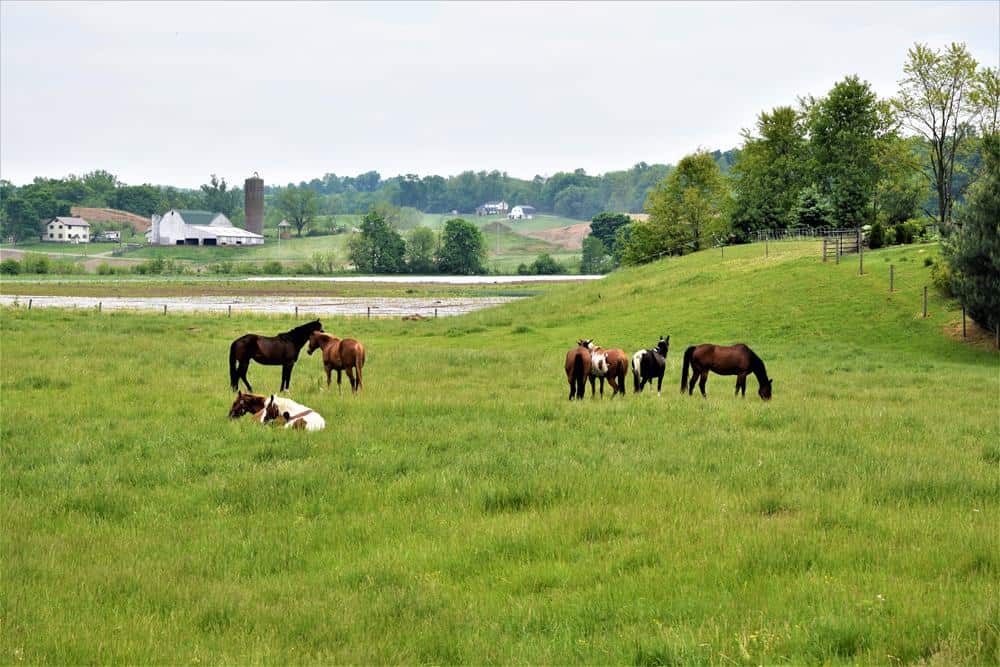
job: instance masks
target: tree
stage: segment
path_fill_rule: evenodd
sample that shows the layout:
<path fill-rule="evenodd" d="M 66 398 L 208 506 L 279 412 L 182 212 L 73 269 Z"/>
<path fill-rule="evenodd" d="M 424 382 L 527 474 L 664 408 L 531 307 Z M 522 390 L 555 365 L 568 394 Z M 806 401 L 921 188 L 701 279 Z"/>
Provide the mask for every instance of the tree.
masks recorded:
<path fill-rule="evenodd" d="M 762 112 L 757 122 L 757 137 L 748 130 L 743 131 L 744 143 L 733 166 L 735 201 L 733 215 L 733 225 L 738 237 L 746 241 L 755 230 L 785 228 L 794 223 L 794 211 L 801 191 L 809 182 L 808 159 L 808 146 L 801 117 L 792 107 L 774 108 L 771 113 Z"/>
<path fill-rule="evenodd" d="M 590 237 L 593 237 L 601 241 L 605 249 L 612 252 L 615 248 L 616 242 L 616 236 L 618 229 L 631 224 L 632 220 L 630 216 L 624 213 L 619 213 L 603 212 L 593 217 L 591 224 Z"/>
<path fill-rule="evenodd" d="M 427 226 L 418 226 L 411 231 L 406 241 L 405 254 L 406 266 L 411 273 L 432 273 L 435 269 L 435 253 L 437 242 L 436 234 Z"/>
<path fill-rule="evenodd" d="M 824 195 L 814 186 L 805 187 L 800 193 L 793 214 L 793 221 L 795 225 L 809 227 L 814 229 L 829 226 L 832 222 L 834 214 L 832 207 Z"/>
<path fill-rule="evenodd" d="M 596 236 L 590 235 L 583 240 L 582 247 L 582 257 L 580 267 L 580 272 L 584 274 L 596 274 L 605 273 L 613 267 L 613 259 L 610 255 L 604 243 Z"/>
<path fill-rule="evenodd" d="M 81 180 L 88 193 L 84 201 L 87 206 L 102 207 L 114 206 L 116 190 L 122 185 L 114 175 L 104 170 L 96 170 L 84 175 Z"/>
<path fill-rule="evenodd" d="M 30 238 L 37 239 L 41 229 L 41 219 L 36 210 L 29 201 L 18 195 L 14 194 L 3 198 L 3 229 L 2 234 L 4 238 L 11 237 L 18 241 Z"/>
<path fill-rule="evenodd" d="M 371 273 L 398 273 L 404 268 L 405 242 L 399 234 L 389 226 L 384 217 L 376 211 L 369 211 L 364 217 L 361 224 L 361 232 L 352 236 L 348 241 L 348 255 L 358 271 L 367 271 Z"/>
<path fill-rule="evenodd" d="M 240 203 L 239 190 L 229 189 L 224 178 L 220 179 L 213 173 L 209 183 L 201 185 L 201 206 L 206 210 L 213 212 L 220 212 L 230 218 Z"/>
<path fill-rule="evenodd" d="M 485 244 L 482 233 L 477 226 L 461 218 L 457 218 L 446 221 L 444 228 L 438 262 L 438 266 L 441 272 L 465 275 L 481 273 L 485 273 Z"/>
<path fill-rule="evenodd" d="M 290 223 L 296 228 L 298 236 L 302 236 L 302 229 L 309 224 L 315 216 L 317 211 L 317 196 L 315 192 L 307 187 L 300 187 L 290 186 L 281 191 L 277 198 L 276 205 L 284 214 Z"/>
<path fill-rule="evenodd" d="M 983 68 L 978 74 L 975 82 L 970 93 L 970 98 L 978 113 L 979 132 L 983 136 L 1000 133 L 1000 68 Z"/>
<path fill-rule="evenodd" d="M 717 239 L 728 238 L 731 230 L 729 221 L 731 201 L 725 180 L 710 153 L 700 151 L 684 157 L 666 179 L 660 182 L 647 198 L 646 209 L 650 216 L 649 221 L 631 224 L 630 247 L 623 249 L 622 262 L 632 264 L 648 262 L 666 254 L 684 254 L 713 244 Z"/>
<path fill-rule="evenodd" d="M 139 186 L 123 186 L 116 189 L 108 201 L 114 208 L 131 212 L 147 217 L 159 211 L 161 207 L 161 198 L 159 189 L 147 184 Z"/>
<path fill-rule="evenodd" d="M 984 175 L 971 189 L 960 218 L 960 230 L 953 236 L 954 246 L 946 245 L 946 255 L 952 271 L 952 291 L 966 307 L 971 318 L 987 329 L 996 332 L 1000 326 L 1000 135 L 994 133 L 984 137 L 982 149 L 985 164 Z"/>
<path fill-rule="evenodd" d="M 905 125 L 928 144 L 929 171 L 928 178 L 937 195 L 937 221 L 945 231 L 951 223 L 955 196 L 953 181 L 957 156 L 967 140 L 974 120 L 983 108 L 976 103 L 976 95 L 971 93 L 975 83 L 977 63 L 968 52 L 964 44 L 953 43 L 943 52 L 936 51 L 923 44 L 917 43 L 908 52 L 908 59 L 904 66 L 904 77 L 899 83 L 900 89 L 893 103 Z"/>
<path fill-rule="evenodd" d="M 876 158 L 878 140 L 885 120 L 877 99 L 869 84 L 855 76 L 850 76 L 835 84 L 826 97 L 810 105 L 807 112 L 811 148 L 817 186 L 829 199 L 834 211 L 835 225 L 847 227 L 860 227 L 870 218 L 869 207 L 873 199 L 878 173 Z"/>

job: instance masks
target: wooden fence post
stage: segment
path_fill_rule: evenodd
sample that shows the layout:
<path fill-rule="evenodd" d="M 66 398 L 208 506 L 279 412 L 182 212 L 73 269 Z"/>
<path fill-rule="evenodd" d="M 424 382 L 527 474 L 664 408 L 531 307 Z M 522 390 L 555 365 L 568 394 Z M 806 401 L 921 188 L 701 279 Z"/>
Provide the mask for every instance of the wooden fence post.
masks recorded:
<path fill-rule="evenodd" d="M 434 310 L 434 317 L 437 318 L 438 316 L 438 310 L 436 307 Z"/>
<path fill-rule="evenodd" d="M 824 236 L 823 240 L 823 256 L 822 261 L 825 262 L 827 261 L 827 240 Z"/>
<path fill-rule="evenodd" d="M 369 305 L 367 308 L 367 319 L 369 319 L 370 321 L 371 315 L 371 308 Z"/>
<path fill-rule="evenodd" d="M 299 314 L 299 308 L 297 304 L 294 309 L 295 317 L 298 318 Z"/>
<path fill-rule="evenodd" d="M 923 318 L 927 318 L 927 304 L 928 290 L 927 286 L 923 286 Z"/>
<path fill-rule="evenodd" d="M 889 292 L 891 295 L 894 290 L 894 265 L 890 265 L 890 271 Z"/>
<path fill-rule="evenodd" d="M 232 306 L 230 305 L 232 304 L 228 305 L 228 317 L 232 318 L 231 317 L 232 311 Z"/>
<path fill-rule="evenodd" d="M 962 333 L 963 339 L 967 337 L 966 322 L 966 308 L 964 304 L 962 306 Z"/>
<path fill-rule="evenodd" d="M 163 307 L 163 315 L 166 315 L 167 313 L 167 304 L 164 304 Z"/>
<path fill-rule="evenodd" d="M 102 302 L 99 302 L 98 305 L 98 312 L 99 314 L 102 310 Z"/>
<path fill-rule="evenodd" d="M 859 276 L 863 275 L 863 246 L 862 235 L 859 229 L 857 239 L 857 245 L 859 257 Z"/>
<path fill-rule="evenodd" d="M 32 304 L 33 300 L 31 299 L 29 299 L 28 309 L 29 311 L 32 307 Z"/>
<path fill-rule="evenodd" d="M 768 256 L 768 237 L 765 237 L 765 258 L 769 257 Z"/>

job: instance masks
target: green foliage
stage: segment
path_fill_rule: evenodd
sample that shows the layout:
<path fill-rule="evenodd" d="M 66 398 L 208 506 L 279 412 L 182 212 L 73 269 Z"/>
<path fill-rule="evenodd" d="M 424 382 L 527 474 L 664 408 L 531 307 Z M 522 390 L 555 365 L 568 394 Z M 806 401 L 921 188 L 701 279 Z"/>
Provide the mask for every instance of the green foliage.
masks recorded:
<path fill-rule="evenodd" d="M 930 277 L 931 283 L 940 294 L 949 297 L 954 297 L 953 275 L 946 259 L 940 259 L 931 264 Z"/>
<path fill-rule="evenodd" d="M 0 262 L 0 274 L 5 275 L 18 275 L 21 271 L 21 265 L 16 259 L 7 259 Z"/>
<path fill-rule="evenodd" d="M 814 229 L 831 226 L 834 216 L 834 211 L 827 197 L 821 193 L 817 187 L 809 186 L 801 189 L 793 214 L 793 225 L 809 227 Z"/>
<path fill-rule="evenodd" d="M 518 275 L 552 275 L 565 273 L 565 267 L 546 252 L 537 256 L 535 260 L 529 265 L 523 264 L 519 265 L 518 270 Z"/>
<path fill-rule="evenodd" d="M 871 227 L 868 236 L 868 245 L 870 249 L 877 249 L 881 248 L 887 244 L 887 232 L 886 228 L 881 221 L 876 221 Z"/>
<path fill-rule="evenodd" d="M 276 261 L 272 260 L 263 264 L 262 269 L 262 273 L 266 275 L 278 275 L 282 274 L 284 268 L 281 262 Z"/>
<path fill-rule="evenodd" d="M 209 183 L 200 186 L 202 207 L 206 210 L 214 212 L 221 212 L 230 219 L 242 203 L 242 195 L 241 190 L 228 188 L 225 178 L 220 179 L 212 173 Z"/>
<path fill-rule="evenodd" d="M 675 170 L 650 193 L 645 207 L 651 218 L 646 222 L 638 222 L 631 225 L 631 234 L 628 244 L 622 251 L 622 262 L 629 264 L 645 263 L 667 254 L 682 254 L 713 245 L 717 239 L 729 238 L 731 201 L 726 183 L 710 154 L 703 151 L 683 157 Z"/>
<path fill-rule="evenodd" d="M 878 176 L 877 162 L 878 138 L 884 128 L 885 120 L 876 96 L 868 83 L 854 76 L 850 76 L 835 84 L 826 97 L 811 104 L 807 112 L 811 154 L 814 165 L 816 182 L 823 194 L 829 197 L 834 213 L 835 224 L 840 227 L 860 227 L 868 221 Z"/>
<path fill-rule="evenodd" d="M 614 257 L 619 257 L 621 249 L 618 244 L 617 237 L 618 231 L 632 223 L 632 219 L 628 214 L 620 213 L 603 212 L 593 217 L 591 223 L 590 236 L 600 241 L 608 252 Z"/>
<path fill-rule="evenodd" d="M 436 268 L 435 258 L 437 243 L 437 235 L 428 227 L 422 225 L 414 228 L 410 233 L 406 241 L 405 258 L 407 270 L 413 273 L 425 274 L 434 272 Z"/>
<path fill-rule="evenodd" d="M 349 258 L 358 271 L 373 273 L 400 273 L 405 266 L 405 242 L 398 232 L 391 228 L 382 214 L 376 211 L 372 211 L 364 216 L 361 225 L 361 233 L 353 235 L 348 241 L 348 250 Z"/>
<path fill-rule="evenodd" d="M 580 272 L 584 274 L 599 274 L 608 272 L 614 268 L 614 260 L 601 240 L 592 235 L 584 239 L 582 245 L 582 257 L 580 267 Z"/>
<path fill-rule="evenodd" d="M 464 275 L 485 273 L 485 242 L 481 232 L 477 226 L 461 218 L 447 220 L 442 234 L 441 245 L 438 255 L 438 267 L 441 272 L 446 273 Z"/>
<path fill-rule="evenodd" d="M 762 111 L 757 123 L 757 137 L 744 129 L 744 144 L 733 167 L 735 200 L 733 214 L 733 226 L 738 238 L 747 240 L 753 231 L 764 229 L 780 229 L 796 224 L 796 206 L 800 200 L 800 193 L 809 182 L 811 174 L 808 169 L 808 147 L 803 123 L 798 113 L 790 107 L 777 107 L 770 114 Z"/>
<path fill-rule="evenodd" d="M 283 212 L 287 219 L 296 229 L 298 236 L 302 237 L 302 230 L 312 221 L 316 214 L 318 204 L 316 194 L 308 188 L 300 188 L 290 187 L 283 190 L 275 202 L 278 209 Z"/>
<path fill-rule="evenodd" d="M 947 247 L 947 256 L 953 275 L 952 284 L 953 292 L 966 307 L 970 317 L 986 329 L 997 331 L 1000 326 L 1000 135 L 994 134 L 986 137 L 983 144 L 985 165 L 983 176 L 973 187 L 962 213 L 960 230 L 954 237 L 954 244 Z"/>

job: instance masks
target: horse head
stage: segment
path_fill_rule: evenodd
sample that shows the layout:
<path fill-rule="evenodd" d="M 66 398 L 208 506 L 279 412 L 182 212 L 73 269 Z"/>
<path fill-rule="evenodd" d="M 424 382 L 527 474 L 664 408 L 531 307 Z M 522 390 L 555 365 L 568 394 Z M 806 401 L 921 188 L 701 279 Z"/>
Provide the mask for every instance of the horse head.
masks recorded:
<path fill-rule="evenodd" d="M 238 392 L 237 398 L 232 405 L 228 416 L 232 419 L 240 417 L 248 413 L 256 413 L 265 407 L 265 397 L 247 393 Z"/>
<path fill-rule="evenodd" d="M 655 349 L 659 354 L 665 358 L 667 356 L 669 348 L 669 335 L 665 338 L 661 337 L 657 344 Z"/>
<path fill-rule="evenodd" d="M 770 400 L 772 396 L 772 385 L 773 381 L 770 377 L 764 382 L 759 383 L 759 388 L 758 393 L 761 399 L 766 400 Z"/>
<path fill-rule="evenodd" d="M 307 354 L 311 355 L 316 349 L 321 347 L 322 334 L 325 333 L 321 330 L 315 331 L 310 335 L 308 342 Z"/>
<path fill-rule="evenodd" d="M 583 347 L 591 351 L 594 347 L 592 339 L 581 339 L 577 341 L 578 346 Z"/>

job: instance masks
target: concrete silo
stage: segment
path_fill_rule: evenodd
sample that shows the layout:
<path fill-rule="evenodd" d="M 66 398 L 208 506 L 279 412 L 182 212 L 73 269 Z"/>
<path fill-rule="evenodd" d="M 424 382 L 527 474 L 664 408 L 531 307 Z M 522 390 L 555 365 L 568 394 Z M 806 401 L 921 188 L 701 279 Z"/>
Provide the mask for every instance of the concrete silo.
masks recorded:
<path fill-rule="evenodd" d="M 247 178 L 244 185 L 245 201 L 245 227 L 247 231 L 253 232 L 259 234 L 263 234 L 264 203 L 264 182 L 255 172 L 253 177 Z"/>

